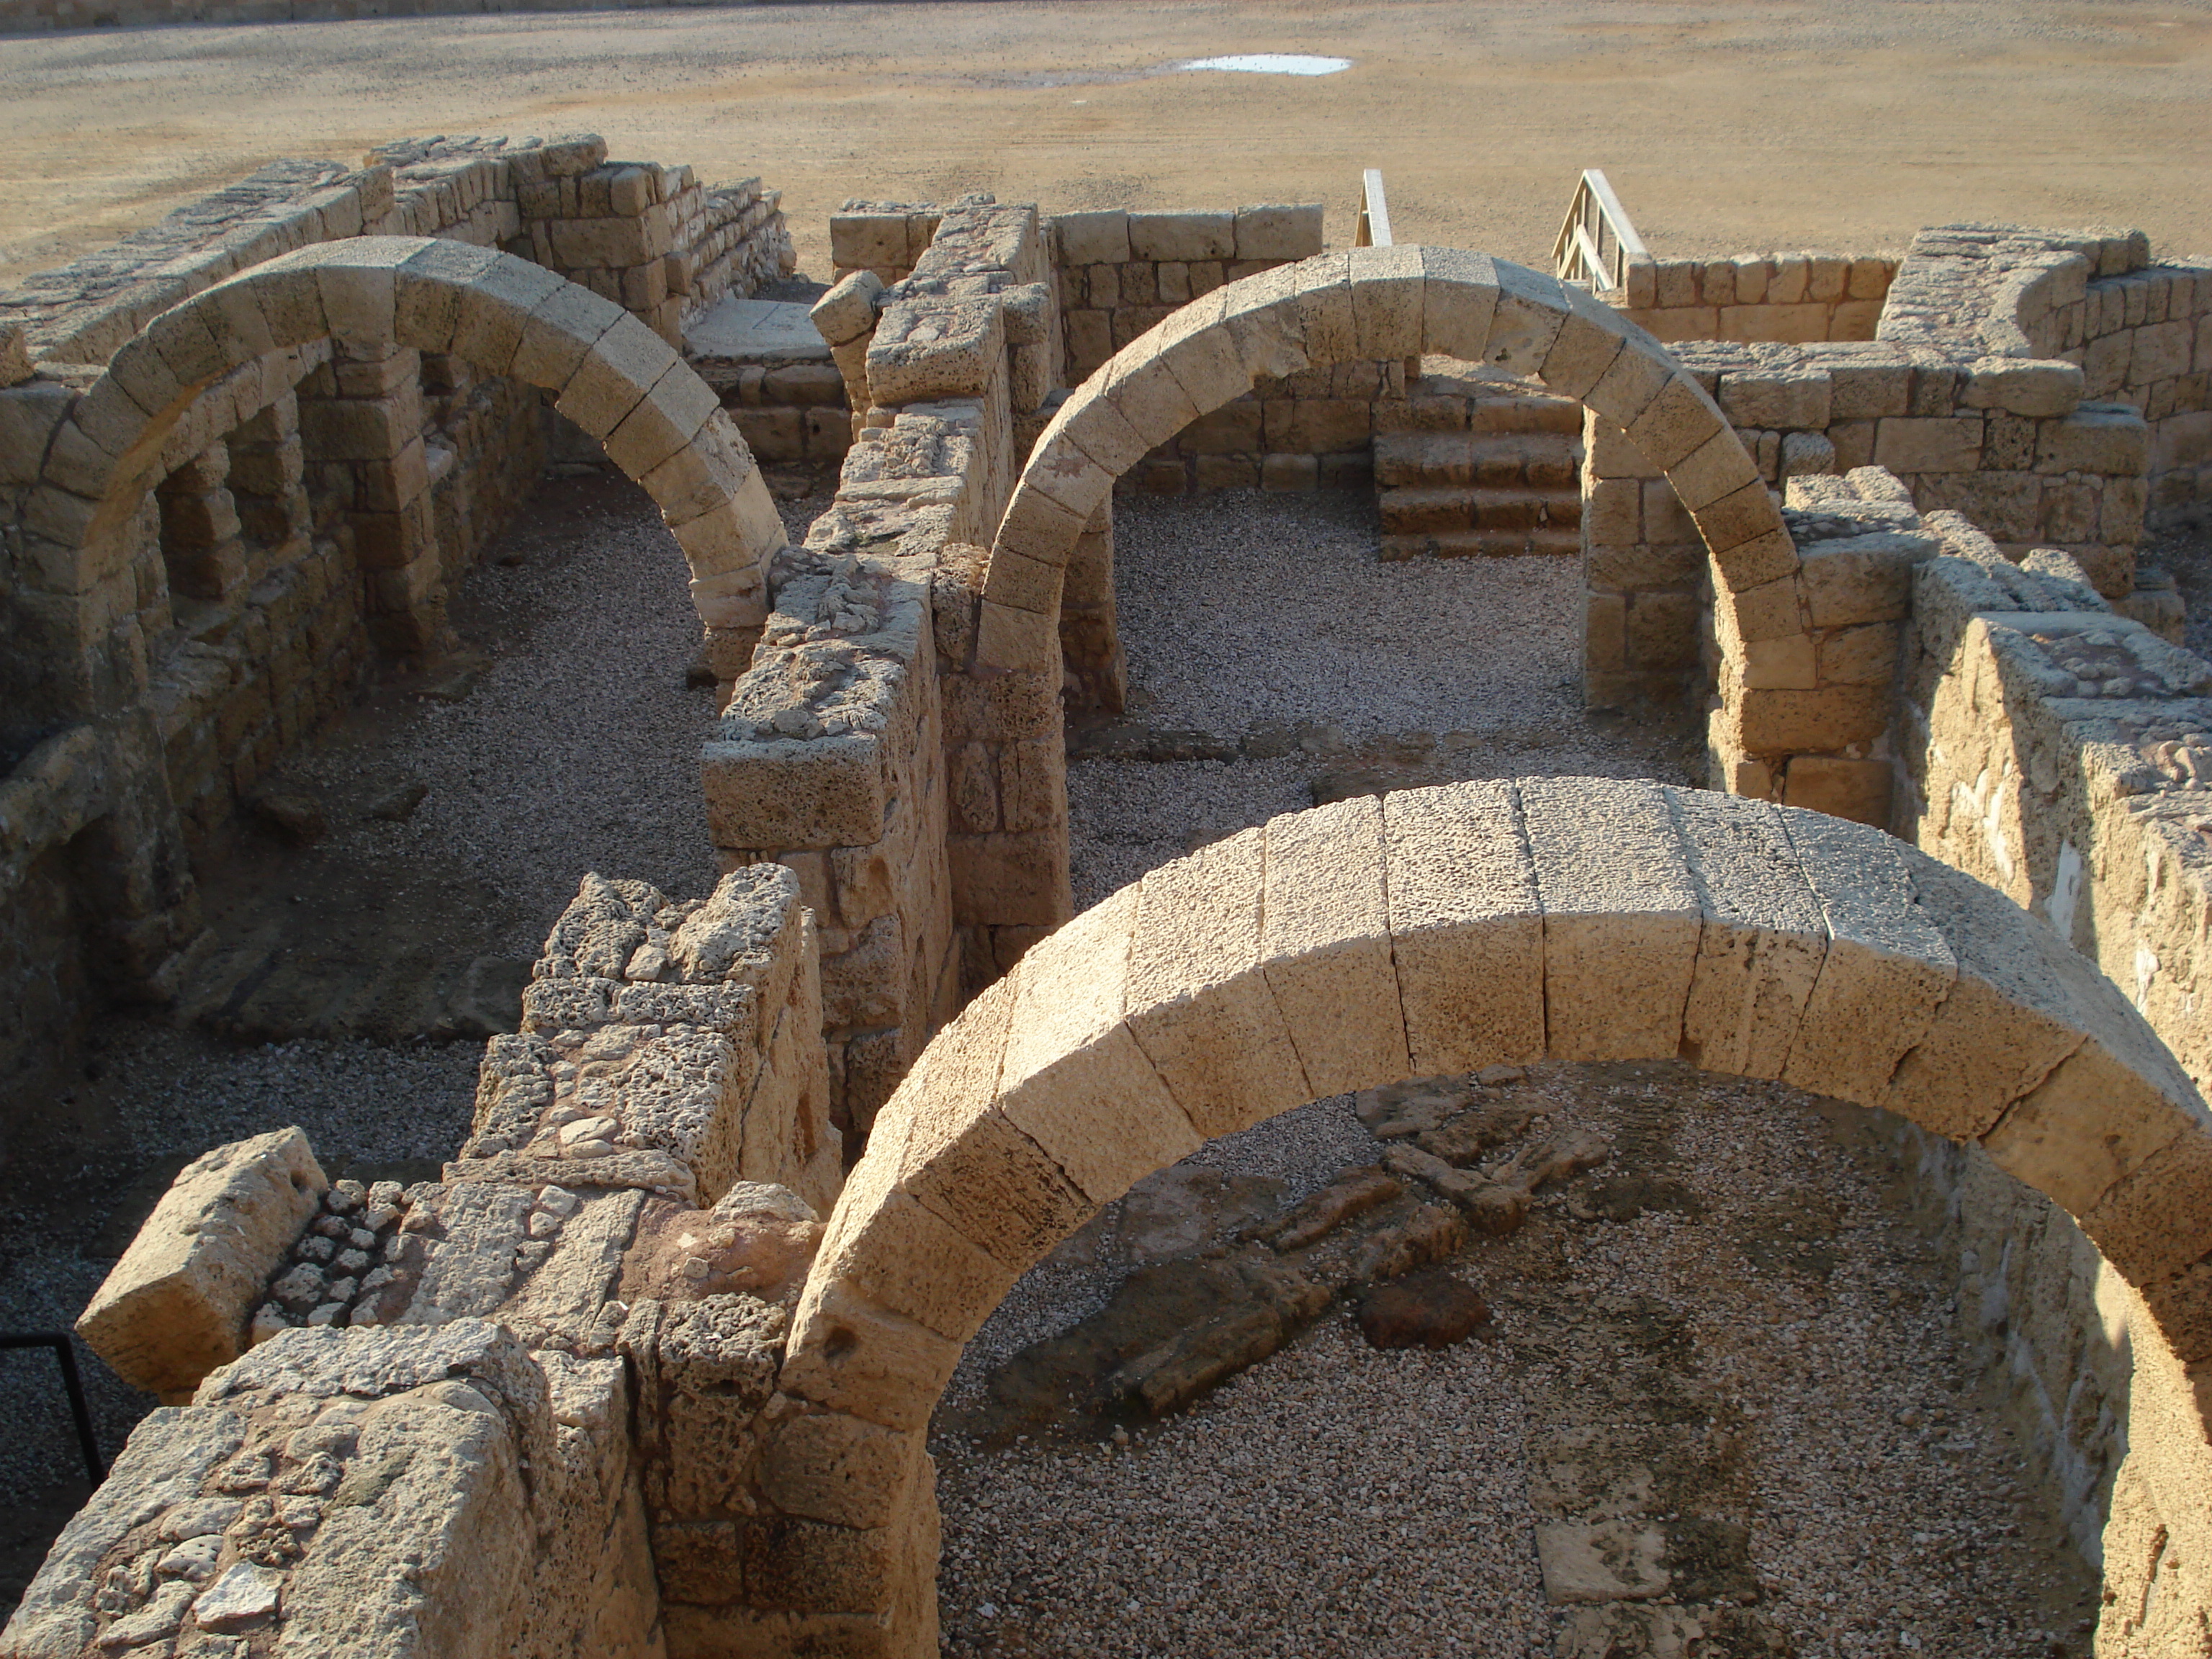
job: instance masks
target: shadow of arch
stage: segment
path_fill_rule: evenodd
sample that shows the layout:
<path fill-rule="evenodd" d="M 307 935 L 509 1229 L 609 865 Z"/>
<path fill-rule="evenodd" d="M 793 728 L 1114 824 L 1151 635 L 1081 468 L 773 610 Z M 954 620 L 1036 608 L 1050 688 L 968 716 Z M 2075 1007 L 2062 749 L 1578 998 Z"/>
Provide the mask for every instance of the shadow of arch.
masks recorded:
<path fill-rule="evenodd" d="M 1462 784 L 1352 800 L 1285 817 L 1161 867 L 1042 940 L 935 1039 L 882 1113 L 836 1208 L 794 1319 L 766 1469 L 788 1490 L 818 1494 L 833 1466 L 845 1485 L 805 1512 L 881 1540 L 866 1555 L 887 1565 L 872 1608 L 890 1621 L 929 1620 L 928 1579 L 902 1581 L 934 1515 L 924 1437 L 962 1348 L 1023 1272 L 1104 1204 L 1204 1143 L 1316 1097 L 1494 1063 L 1670 1058 L 1890 1110 L 1948 1139 L 1979 1142 L 1997 1166 L 2065 1209 L 2144 1305 L 2137 1364 L 2160 1366 L 2145 1397 L 2205 1464 L 2199 1371 L 2212 1356 L 2212 1210 L 2198 1200 L 2212 1166 L 2212 1117 L 2173 1058 L 2111 981 L 2000 893 L 1875 830 L 1820 814 L 1645 782 L 1548 778 Z"/>
<path fill-rule="evenodd" d="M 486 374 L 508 376 L 554 394 L 555 407 L 605 446 L 608 458 L 651 495 L 690 564 L 694 605 L 708 629 L 756 627 L 765 613 L 764 562 L 786 542 L 779 517 L 749 450 L 713 392 L 662 338 L 623 308 L 537 264 L 496 251 L 438 239 L 363 237 L 310 246 L 250 269 L 166 311 L 116 352 L 106 372 L 74 405 L 46 458 L 30 517 L 50 539 L 61 539 L 81 592 L 97 585 L 159 471 L 166 437 L 205 387 L 251 362 L 323 338 L 454 355 Z"/>

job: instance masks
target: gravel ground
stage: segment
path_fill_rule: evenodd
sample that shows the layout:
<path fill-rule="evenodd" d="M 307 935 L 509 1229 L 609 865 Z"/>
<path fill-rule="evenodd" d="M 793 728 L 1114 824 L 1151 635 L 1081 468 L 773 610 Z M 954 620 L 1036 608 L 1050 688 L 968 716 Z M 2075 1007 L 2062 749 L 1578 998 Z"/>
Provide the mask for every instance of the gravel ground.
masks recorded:
<path fill-rule="evenodd" d="M 1954 1276 L 1882 1192 L 1889 1170 L 1861 1114 L 1780 1088 L 1664 1068 L 1626 1088 L 1565 1066 L 1544 1073 L 1561 1109 L 1634 1145 L 1618 1162 L 1667 1173 L 1692 1194 L 1695 1217 L 1653 1207 L 1619 1226 L 1573 1225 L 1555 1194 L 1522 1235 L 1462 1259 L 1497 1311 L 1494 1336 L 1440 1352 L 1371 1351 L 1346 1312 L 1130 1443 L 937 1441 L 946 1552 L 940 1584 L 948 1653 L 1006 1655 L 1550 1655 L 1564 1614 L 1544 1601 L 1528 1486 L 1533 1448 L 1607 1415 L 1628 1360 L 1595 1308 L 1649 1297 L 1694 1333 L 1686 1352 L 1653 1358 L 1671 1376 L 1686 1366 L 1735 1474 L 1702 1495 L 1701 1513 L 1749 1527 L 1765 1612 L 1808 1659 L 1913 1650 L 1990 1658 L 2082 1651 L 2094 1577 L 2049 1524 L 1974 1358 L 1953 1343 Z M 1139 719 L 1234 734 L 1265 723 L 1337 722 L 1351 740 L 1466 728 L 1492 738 L 1467 753 L 1461 774 L 1680 775 L 1679 734 L 1659 722 L 1586 720 L 1576 697 L 1577 573 L 1568 562 L 1376 563 L 1371 508 L 1358 499 L 1254 495 L 1127 503 L 1117 510 L 1117 592 Z M 1083 762 L 1070 769 L 1076 900 L 1086 905 L 1190 848 L 1308 804 L 1317 757 L 1249 762 Z M 1025 1277 L 969 1346 L 946 1397 L 948 1420 L 975 1407 L 994 1369 L 1103 1305 L 1122 1270 L 1052 1258 Z M 1380 1152 L 1342 1099 L 1319 1102 L 1206 1148 L 1190 1161 L 1313 1188 Z"/>
<path fill-rule="evenodd" d="M 1131 683 L 1151 696 L 1147 720 L 1236 735 L 1261 722 L 1334 721 L 1352 740 L 1403 731 L 1444 732 L 1578 723 L 1581 714 L 1581 569 L 1571 558 L 1377 561 L 1373 496 L 1347 490 L 1293 495 L 1237 490 L 1185 499 L 1138 497 L 1116 505 L 1117 609 Z"/>

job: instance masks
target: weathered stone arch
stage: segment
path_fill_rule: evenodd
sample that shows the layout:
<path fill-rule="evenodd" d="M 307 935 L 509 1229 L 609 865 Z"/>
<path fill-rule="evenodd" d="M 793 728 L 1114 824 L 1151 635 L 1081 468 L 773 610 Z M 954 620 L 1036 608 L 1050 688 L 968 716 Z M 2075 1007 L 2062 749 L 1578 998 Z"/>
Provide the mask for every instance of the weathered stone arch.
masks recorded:
<path fill-rule="evenodd" d="M 1345 362 L 1443 354 L 1533 376 L 1621 427 L 1650 461 L 1663 469 L 1711 554 L 1723 643 L 1797 633 L 1796 547 L 1753 461 L 1714 401 L 1651 335 L 1580 289 L 1510 263 L 1456 249 L 1399 246 L 1328 253 L 1234 283 L 1176 312 L 1111 358 L 1064 404 L 1039 439 L 998 531 L 986 574 L 976 659 L 984 669 L 1040 671 L 1054 665 L 1061 579 L 1078 538 L 1123 471 L 1193 421 L 1250 390 L 1256 380 Z"/>
<path fill-rule="evenodd" d="M 709 628 L 756 625 L 763 613 L 763 563 L 785 541 L 780 519 L 746 446 L 711 391 L 663 339 L 620 307 L 539 265 L 492 250 L 434 238 L 361 237 L 309 246 L 240 273 L 163 313 L 121 348 L 56 434 L 41 472 L 42 524 L 79 559 L 82 591 L 99 573 L 94 549 L 127 526 L 159 470 L 165 437 L 204 386 L 253 360 L 323 337 L 452 355 L 489 374 L 509 376 L 555 394 L 555 406 L 604 445 L 610 459 L 652 496 L 686 555 L 697 611 Z"/>
<path fill-rule="evenodd" d="M 795 1317 L 766 1467 L 811 1516 L 851 1528 L 840 1559 L 878 1563 L 878 1586 L 842 1608 L 891 1626 L 888 1653 L 934 1651 L 927 1579 L 901 1578 L 932 1538 L 926 1427 L 963 1347 L 1020 1274 L 1107 1201 L 1202 1144 L 1317 1097 L 1499 1062 L 1674 1058 L 1892 1110 L 1954 1140 L 1977 1139 L 1998 1165 L 2063 1206 L 2140 1298 L 2155 1328 L 2137 1333 L 2138 1376 L 2188 1421 L 2189 1467 L 2206 1468 L 2202 1390 L 2212 1354 L 2212 1118 L 2179 1066 L 2118 988 L 2040 923 L 1991 889 L 1876 830 L 1820 814 L 1645 782 L 1553 779 L 1469 783 L 1351 800 L 1281 817 L 1157 870 L 1042 941 L 934 1040 L 880 1115 L 837 1206 Z"/>

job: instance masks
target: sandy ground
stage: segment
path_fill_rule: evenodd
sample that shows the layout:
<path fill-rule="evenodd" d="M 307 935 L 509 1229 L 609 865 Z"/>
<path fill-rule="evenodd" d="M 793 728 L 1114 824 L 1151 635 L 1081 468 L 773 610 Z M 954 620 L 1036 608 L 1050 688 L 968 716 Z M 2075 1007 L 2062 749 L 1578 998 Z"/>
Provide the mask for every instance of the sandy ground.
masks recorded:
<path fill-rule="evenodd" d="M 1333 241 L 1347 242 L 1359 168 L 1383 169 L 1398 235 L 1543 260 L 1578 168 L 1603 167 L 1661 257 L 1778 247 L 1899 248 L 1920 225 L 1965 219 L 2141 225 L 2168 252 L 2212 252 L 2212 6 L 2201 0 L 1565 0 L 1380 3 L 817 5 L 112 31 L 0 39 L 0 94 L 10 141 L 0 156 L 0 282 L 73 258 L 278 154 L 356 159 L 369 143 L 424 132 L 600 131 L 623 157 L 693 162 L 709 179 L 759 173 L 782 189 L 805 267 L 826 267 L 826 215 L 848 195 L 933 199 L 977 188 L 1058 209 L 1324 199 Z M 1319 80 L 1158 71 L 1188 58 L 1256 50 L 1345 55 L 1356 67 Z"/>

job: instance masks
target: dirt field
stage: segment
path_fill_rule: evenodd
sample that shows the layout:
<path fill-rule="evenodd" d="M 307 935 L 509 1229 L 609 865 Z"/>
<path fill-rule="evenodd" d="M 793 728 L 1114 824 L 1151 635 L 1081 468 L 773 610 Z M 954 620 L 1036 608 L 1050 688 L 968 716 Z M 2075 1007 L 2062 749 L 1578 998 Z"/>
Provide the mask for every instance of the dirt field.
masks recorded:
<path fill-rule="evenodd" d="M 1346 242 L 1359 167 L 1384 168 L 1399 240 L 1439 240 L 1540 262 L 1579 167 L 1604 167 L 1660 257 L 1777 247 L 1898 248 L 1919 225 L 1964 219 L 2141 225 L 2169 252 L 2212 252 L 2212 6 L 2201 0 L 1565 0 L 1378 3 L 811 5 L 120 31 L 0 39 L 0 94 L 11 140 L 0 158 L 0 282 L 66 260 L 278 154 L 355 158 L 370 143 L 410 133 L 599 130 L 622 157 L 691 161 L 710 179 L 760 173 L 782 189 L 805 267 L 826 266 L 826 214 L 848 195 L 935 199 L 979 188 L 1056 208 L 1324 198 L 1332 241 Z M 1189 57 L 1254 50 L 1342 54 L 1356 66 L 1321 79 L 1156 72 Z"/>

